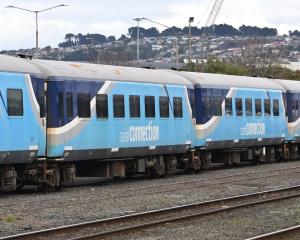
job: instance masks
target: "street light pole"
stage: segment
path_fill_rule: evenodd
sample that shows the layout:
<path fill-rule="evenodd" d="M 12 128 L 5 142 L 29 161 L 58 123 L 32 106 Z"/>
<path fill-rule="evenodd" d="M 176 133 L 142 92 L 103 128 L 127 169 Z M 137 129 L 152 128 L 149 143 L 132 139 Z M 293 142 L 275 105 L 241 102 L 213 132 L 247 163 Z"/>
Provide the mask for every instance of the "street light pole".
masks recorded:
<path fill-rule="evenodd" d="M 47 11 L 55 8 L 68 6 L 69 5 L 61 4 L 59 5 L 58 5 L 48 8 L 40 10 L 32 10 L 11 5 L 10 5 L 5 8 L 11 8 L 18 9 L 24 11 L 31 12 L 29 13 L 34 13 L 35 15 L 36 31 L 36 51 L 38 51 L 39 47 L 39 38 L 38 21 L 38 15 L 39 13 Z"/>
<path fill-rule="evenodd" d="M 190 17 L 189 20 L 189 63 L 191 63 L 192 55 L 192 38 L 191 34 L 192 36 L 191 31 L 191 23 L 194 22 L 194 17 Z"/>
<path fill-rule="evenodd" d="M 140 23 L 143 19 L 144 21 L 144 18 L 134 18 L 136 19 L 132 19 L 137 22 L 137 62 L 139 62 L 140 58 Z"/>
<path fill-rule="evenodd" d="M 176 45 L 176 67 L 178 70 L 179 66 L 179 54 L 178 39 L 179 33 L 174 31 L 171 28 L 171 31 L 175 34 L 176 38 L 175 47 Z M 150 19 L 148 18 L 143 18 L 143 20 L 147 20 L 148 21 L 159 25 L 164 27 L 168 29 L 170 29 L 170 27 L 166 25 Z"/>
<path fill-rule="evenodd" d="M 35 12 L 36 20 L 36 51 L 38 51 L 39 47 L 39 38 L 38 23 L 38 12 Z"/>

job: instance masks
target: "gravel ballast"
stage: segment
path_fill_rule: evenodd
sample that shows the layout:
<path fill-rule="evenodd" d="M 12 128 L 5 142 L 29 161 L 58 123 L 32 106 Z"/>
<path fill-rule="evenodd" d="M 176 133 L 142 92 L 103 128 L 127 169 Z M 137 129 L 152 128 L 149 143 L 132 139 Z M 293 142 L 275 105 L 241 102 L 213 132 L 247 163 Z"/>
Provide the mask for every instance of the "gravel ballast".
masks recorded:
<path fill-rule="evenodd" d="M 248 193 L 274 189 L 282 187 L 286 187 L 300 184 L 299 170 L 293 173 L 274 177 L 224 184 L 216 184 L 199 188 L 189 185 L 184 189 L 163 193 L 143 194 L 119 198 L 114 196 L 118 196 L 117 192 L 138 188 L 186 181 L 201 180 L 235 174 L 240 174 L 258 171 L 270 171 L 276 169 L 295 167 L 300 167 L 300 162 L 287 162 L 289 163 L 270 164 L 220 170 L 208 171 L 200 174 L 186 175 L 177 175 L 173 177 L 168 177 L 160 179 L 144 179 L 130 180 L 99 184 L 90 186 L 67 188 L 59 192 L 20 194 L 0 195 L 0 205 L 20 202 L 35 201 L 31 204 L 28 204 L 0 209 L 0 236 L 5 236 L 19 233 L 77 223 L 138 212 L 150 210 L 196 202 Z M 216 230 L 214 226 L 218 219 L 212 218 L 208 223 L 201 239 L 219 239 L 217 238 L 210 238 Z M 30 208 L 35 208 L 39 206 L 37 200 L 42 202 L 48 199 L 52 199 L 48 204 L 55 205 L 57 201 L 57 207 L 48 208 L 44 207 L 38 210 L 30 211 Z M 284 219 L 284 222 L 287 226 L 294 225 L 295 216 L 290 219 Z M 67 200 L 65 199 L 71 199 L 73 203 L 71 206 L 58 207 Z M 177 237 L 175 233 L 169 239 L 182 239 L 180 235 Z M 228 221 L 223 220 L 217 224 L 225 225 Z M 194 227 L 193 224 L 183 231 L 188 233 L 190 228 Z M 255 225 L 255 221 L 249 227 L 261 227 Z M 161 239 L 159 234 L 152 239 Z M 172 228 L 176 232 L 176 225 Z M 289 202 L 289 207 L 294 207 Z M 300 202 L 293 200 L 300 205 Z"/>

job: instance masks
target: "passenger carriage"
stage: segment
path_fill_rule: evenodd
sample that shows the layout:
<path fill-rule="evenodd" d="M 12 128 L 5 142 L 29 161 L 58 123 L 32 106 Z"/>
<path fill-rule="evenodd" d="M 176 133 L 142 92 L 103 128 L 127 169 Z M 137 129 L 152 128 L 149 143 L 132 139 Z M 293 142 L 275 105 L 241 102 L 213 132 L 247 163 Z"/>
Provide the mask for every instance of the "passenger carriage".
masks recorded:
<path fill-rule="evenodd" d="M 180 72 L 165 70 L 157 70 L 78 63 L 27 59 L 0 55 L 0 125 L 2 136 L 0 143 L 0 189 L 6 191 L 13 190 L 25 184 L 36 184 L 40 186 L 58 187 L 62 184 L 73 183 L 76 176 L 122 177 L 128 175 L 141 173 L 153 176 L 175 173 L 177 169 L 198 171 L 202 168 L 208 168 L 211 162 L 220 162 L 230 164 L 246 161 L 261 162 L 279 160 L 298 157 L 299 130 L 299 112 L 298 83 L 275 80 L 214 74 Z M 284 109 L 287 100 L 287 113 Z"/>

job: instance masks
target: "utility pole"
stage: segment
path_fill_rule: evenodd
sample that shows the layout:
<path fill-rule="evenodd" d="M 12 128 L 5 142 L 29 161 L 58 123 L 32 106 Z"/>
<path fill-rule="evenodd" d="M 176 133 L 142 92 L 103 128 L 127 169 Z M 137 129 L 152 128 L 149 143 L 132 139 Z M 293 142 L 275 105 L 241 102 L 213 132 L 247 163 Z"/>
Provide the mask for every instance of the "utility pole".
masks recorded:
<path fill-rule="evenodd" d="M 191 63 L 192 57 L 192 38 L 191 27 L 191 23 L 195 22 L 194 21 L 194 17 L 190 17 L 189 20 L 189 63 Z"/>
<path fill-rule="evenodd" d="M 17 9 L 28 12 L 36 14 L 35 15 L 36 31 L 36 37 L 35 35 L 36 42 L 35 44 L 36 52 L 38 52 L 39 46 L 39 38 L 38 21 L 38 14 L 42 12 L 43 12 L 56 8 L 60 7 L 64 7 L 68 5 L 62 4 L 61 4 L 52 7 L 40 10 L 32 10 L 24 8 L 22 8 L 15 6 L 10 5 L 5 8 L 12 8 Z"/>
<path fill-rule="evenodd" d="M 137 22 L 137 62 L 139 62 L 140 58 L 140 23 L 143 19 L 144 21 L 144 18 L 134 18 L 136 19 L 132 19 Z"/>

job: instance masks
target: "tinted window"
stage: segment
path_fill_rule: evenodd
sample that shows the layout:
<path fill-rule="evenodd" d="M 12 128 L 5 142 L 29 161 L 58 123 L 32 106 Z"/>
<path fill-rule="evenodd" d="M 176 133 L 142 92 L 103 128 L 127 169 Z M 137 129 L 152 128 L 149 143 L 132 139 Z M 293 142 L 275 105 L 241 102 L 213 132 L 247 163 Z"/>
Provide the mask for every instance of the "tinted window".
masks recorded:
<path fill-rule="evenodd" d="M 279 100 L 278 99 L 274 99 L 273 102 L 273 112 L 274 116 L 279 116 Z"/>
<path fill-rule="evenodd" d="M 225 101 L 225 115 L 228 116 L 232 116 L 232 98 L 226 98 Z"/>
<path fill-rule="evenodd" d="M 220 97 L 213 97 L 213 107 L 214 111 L 213 111 L 215 116 L 222 116 L 222 98 Z"/>
<path fill-rule="evenodd" d="M 90 94 L 86 93 L 80 93 L 79 92 L 77 101 L 78 107 L 78 114 L 79 118 L 90 118 L 91 114 L 90 105 Z"/>
<path fill-rule="evenodd" d="M 155 97 L 153 96 L 145 96 L 145 116 L 148 118 L 154 118 L 155 116 Z"/>
<path fill-rule="evenodd" d="M 107 94 L 97 94 L 96 97 L 96 110 L 97 118 L 108 118 L 108 98 Z"/>
<path fill-rule="evenodd" d="M 23 116 L 23 94 L 21 89 L 8 89 L 7 92 L 7 96 L 8 114 L 10 116 Z"/>
<path fill-rule="evenodd" d="M 159 98 L 160 110 L 160 117 L 164 118 L 168 118 L 169 116 L 169 98 L 167 97 L 163 97 L 163 96 Z"/>
<path fill-rule="evenodd" d="M 211 104 L 211 98 L 210 96 L 206 96 L 204 100 L 204 105 L 205 113 L 207 117 L 211 117 L 212 113 L 213 115 L 212 110 L 213 110 Z"/>
<path fill-rule="evenodd" d="M 58 106 L 59 118 L 63 118 L 64 116 L 64 97 L 63 92 L 59 92 L 58 95 Z"/>
<path fill-rule="evenodd" d="M 237 98 L 235 99 L 236 103 L 236 115 L 239 116 L 243 116 L 243 109 L 242 102 L 242 98 Z"/>
<path fill-rule="evenodd" d="M 255 99 L 255 106 L 256 116 L 261 116 L 262 114 L 262 112 L 261 99 Z"/>
<path fill-rule="evenodd" d="M 252 116 L 253 115 L 252 104 L 252 99 L 251 98 L 247 98 L 245 102 L 246 110 L 246 116 Z"/>
<path fill-rule="evenodd" d="M 174 117 L 177 118 L 182 118 L 183 116 L 182 102 L 182 98 L 180 97 L 174 97 L 173 99 L 174 113 Z"/>
<path fill-rule="evenodd" d="M 73 94 L 71 93 L 67 93 L 66 96 L 67 113 L 67 117 L 69 118 L 72 118 L 73 116 Z"/>
<path fill-rule="evenodd" d="M 139 118 L 140 116 L 140 96 L 135 95 L 131 95 L 129 98 L 130 106 L 130 117 L 133 118 Z"/>
<path fill-rule="evenodd" d="M 264 110 L 265 116 L 270 116 L 271 115 L 271 111 L 270 100 L 269 99 L 265 99 L 264 102 Z"/>
<path fill-rule="evenodd" d="M 43 118 L 45 117 L 45 93 L 44 89 L 40 89 L 39 91 L 39 95 L 38 100 L 40 108 L 40 117 Z"/>
<path fill-rule="evenodd" d="M 114 117 L 117 118 L 124 118 L 125 116 L 125 111 L 124 100 L 124 96 L 122 95 L 114 95 L 113 97 L 114 113 Z"/>

